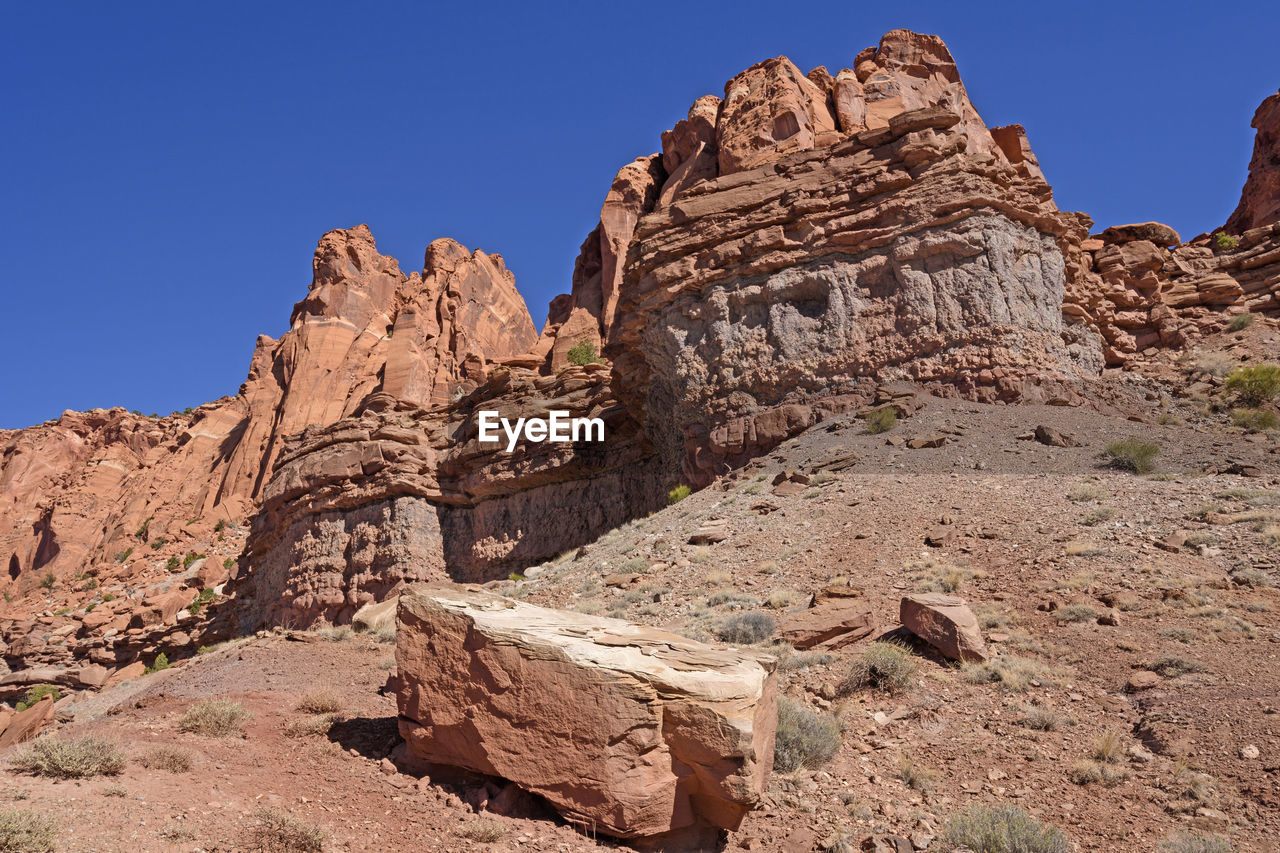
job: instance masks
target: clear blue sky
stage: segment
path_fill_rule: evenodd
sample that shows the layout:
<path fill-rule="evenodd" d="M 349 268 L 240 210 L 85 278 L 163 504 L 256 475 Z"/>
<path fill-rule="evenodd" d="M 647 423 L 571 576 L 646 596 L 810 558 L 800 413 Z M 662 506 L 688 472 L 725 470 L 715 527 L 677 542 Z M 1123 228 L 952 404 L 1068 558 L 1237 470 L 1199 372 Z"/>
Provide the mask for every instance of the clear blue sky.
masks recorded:
<path fill-rule="evenodd" d="M 26 426 L 74 409 L 116 405 L 164 413 L 233 393 L 244 379 L 256 334 L 285 332 L 292 304 L 306 293 L 314 243 L 327 229 L 369 223 L 382 251 L 418 270 L 426 243 L 442 235 L 505 256 L 540 327 L 549 297 L 568 289 L 574 258 L 618 166 L 659 148 L 659 138 L 702 93 L 722 94 L 725 79 L 760 59 L 785 53 L 806 70 L 820 64 L 838 70 L 890 28 L 939 33 L 951 47 L 974 102 L 988 124 L 1024 123 L 1061 207 L 1089 212 L 1099 225 L 1161 219 L 1189 237 L 1220 224 L 1236 204 L 1252 146 L 1251 113 L 1280 83 L 1280 14 L 1272 3 L 1171 4 L 778 3 L 489 3 L 56 2 L 8 4 L 0 34 L 1 251 L 0 427 Z"/>

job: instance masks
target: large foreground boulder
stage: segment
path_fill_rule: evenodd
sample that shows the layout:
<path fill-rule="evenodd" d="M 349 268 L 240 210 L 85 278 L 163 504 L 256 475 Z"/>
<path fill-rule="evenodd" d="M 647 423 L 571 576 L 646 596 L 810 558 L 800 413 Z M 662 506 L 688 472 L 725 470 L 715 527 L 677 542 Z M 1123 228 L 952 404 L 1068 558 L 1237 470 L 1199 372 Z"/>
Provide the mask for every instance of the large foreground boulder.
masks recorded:
<path fill-rule="evenodd" d="M 671 633 L 618 620 L 542 608 L 497 596 L 474 586 L 417 585 L 400 596 L 397 647 L 399 727 L 412 757 L 504 778 L 544 798 L 568 820 L 617 837 L 677 842 L 735 828 L 760 799 L 772 760 L 776 724 L 775 661 L 769 656 L 697 643 Z"/>

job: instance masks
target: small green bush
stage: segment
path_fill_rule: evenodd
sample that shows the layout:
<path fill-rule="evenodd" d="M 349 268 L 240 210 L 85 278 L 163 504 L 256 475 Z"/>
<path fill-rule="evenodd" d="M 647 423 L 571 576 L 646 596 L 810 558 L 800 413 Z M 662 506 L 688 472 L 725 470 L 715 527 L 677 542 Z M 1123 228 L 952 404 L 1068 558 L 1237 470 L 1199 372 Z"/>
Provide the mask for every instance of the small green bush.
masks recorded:
<path fill-rule="evenodd" d="M 867 687 L 891 693 L 899 693 L 910 689 L 914 682 L 917 666 L 910 649 L 906 646 L 897 642 L 881 640 L 870 643 L 864 651 L 862 657 L 854 662 L 848 675 L 839 688 L 839 692 L 846 695 L 862 687 Z"/>
<path fill-rule="evenodd" d="M 1280 365 L 1264 364 L 1248 367 L 1239 367 L 1229 374 L 1223 386 L 1226 390 L 1235 394 L 1238 400 L 1246 407 L 1259 407 L 1275 400 L 1280 392 Z"/>
<path fill-rule="evenodd" d="M 148 542 L 150 548 L 154 550 L 158 550 L 165 546 L 168 542 L 168 540 L 162 536 Z"/>
<path fill-rule="evenodd" d="M 944 834 L 949 846 L 968 848 L 976 853 L 1070 853 L 1071 847 L 1058 828 L 1040 822 L 1019 807 L 1009 804 L 998 804 L 993 806 L 975 805 L 948 821 Z"/>
<path fill-rule="evenodd" d="M 1228 326 L 1229 331 L 1234 332 L 1242 331 L 1252 325 L 1256 321 L 1256 316 L 1251 313 L 1245 313 L 1234 317 L 1229 321 Z"/>
<path fill-rule="evenodd" d="M 165 567 L 166 571 L 173 573 L 177 572 L 181 570 L 181 560 L 176 556 L 171 556 L 167 561 Z"/>
<path fill-rule="evenodd" d="M 896 410 L 887 406 L 869 412 L 864 418 L 869 434 L 881 434 L 894 428 L 898 420 Z"/>
<path fill-rule="evenodd" d="M 714 631 L 722 642 L 740 645 L 748 645 L 761 642 L 771 636 L 776 629 L 776 622 L 772 616 L 758 612 L 749 612 L 731 616 L 722 622 Z"/>
<path fill-rule="evenodd" d="M 0 809 L 0 850 L 4 853 L 46 853 L 54 848 L 57 837 L 58 822 L 29 809 Z"/>
<path fill-rule="evenodd" d="M 185 570 L 189 568 L 194 562 L 205 557 L 205 555 L 197 552 L 188 552 L 184 557 L 182 563 L 182 568 Z"/>
<path fill-rule="evenodd" d="M 42 698 L 47 695 L 51 695 L 55 703 L 60 699 L 60 692 L 59 688 L 53 685 L 46 684 L 34 685 L 29 691 L 24 699 L 16 704 L 15 711 L 20 712 L 35 705 Z"/>
<path fill-rule="evenodd" d="M 171 665 L 165 653 L 161 652 L 155 657 L 151 666 L 145 668 L 144 674 L 151 674 L 169 668 Z"/>
<path fill-rule="evenodd" d="M 51 572 L 47 572 L 42 578 L 39 586 L 44 589 L 52 590 L 56 584 L 56 576 Z"/>
<path fill-rule="evenodd" d="M 803 768 L 817 768 L 829 761 L 840 747 L 840 726 L 832 716 L 816 713 L 802 703 L 784 695 L 778 698 L 778 713 L 773 768 L 784 773 Z"/>
<path fill-rule="evenodd" d="M 236 563 L 236 559 L 233 557 L 226 557 L 223 562 L 223 567 L 229 572 L 235 567 Z"/>
<path fill-rule="evenodd" d="M 567 357 L 570 363 L 580 366 L 600 362 L 599 354 L 594 344 L 589 341 L 584 339 L 571 348 L 567 353 Z"/>
<path fill-rule="evenodd" d="M 1134 437 L 1109 442 L 1103 454 L 1112 467 L 1140 474 L 1150 473 L 1154 468 L 1154 458 L 1159 454 L 1159 446 L 1152 442 L 1147 442 Z"/>
<path fill-rule="evenodd" d="M 208 700 L 189 707 L 179 722 L 179 730 L 212 737 L 240 736 L 242 732 L 242 724 L 250 715 L 240 704 L 226 700 Z"/>
<path fill-rule="evenodd" d="M 122 564 L 130 557 L 134 550 L 132 545 L 124 550 L 117 553 L 114 559 L 117 564 Z"/>
<path fill-rule="evenodd" d="M 15 770 L 36 775 L 62 779 L 87 778 L 99 775 L 119 775 L 126 765 L 126 759 L 117 745 L 111 741 L 95 736 L 62 739 L 49 735 L 43 735 L 21 750 L 10 761 Z"/>
<path fill-rule="evenodd" d="M 1233 236 L 1221 231 L 1217 231 L 1213 236 L 1214 243 L 1220 250 L 1234 250 L 1239 244 L 1239 238 Z"/>
<path fill-rule="evenodd" d="M 688 485 L 680 484 L 668 493 L 668 500 L 669 504 L 675 504 L 687 498 L 691 493 L 691 489 Z"/>
<path fill-rule="evenodd" d="M 1233 424 L 1251 433 L 1261 432 L 1280 428 L 1280 418 L 1272 410 L 1261 408 L 1243 408 L 1232 410 L 1231 417 Z"/>

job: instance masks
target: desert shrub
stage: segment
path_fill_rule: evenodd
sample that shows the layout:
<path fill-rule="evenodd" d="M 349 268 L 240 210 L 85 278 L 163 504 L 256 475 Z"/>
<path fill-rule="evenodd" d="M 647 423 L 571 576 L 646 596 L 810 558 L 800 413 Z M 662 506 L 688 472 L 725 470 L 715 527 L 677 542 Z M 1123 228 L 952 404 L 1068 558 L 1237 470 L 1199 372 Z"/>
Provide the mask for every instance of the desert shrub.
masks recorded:
<path fill-rule="evenodd" d="M 395 644 L 397 637 L 397 629 L 395 624 L 390 624 L 381 626 L 374 631 L 374 638 L 377 643 L 384 644 Z"/>
<path fill-rule="evenodd" d="M 1087 604 L 1070 604 L 1062 607 L 1054 612 L 1054 618 L 1061 623 L 1074 623 L 1094 621 L 1098 615 L 1096 609 Z"/>
<path fill-rule="evenodd" d="M 1058 828 L 1040 822 L 1019 807 L 1009 804 L 975 805 L 950 819 L 943 833 L 950 846 L 967 848 L 977 853 L 1070 853 L 1071 847 Z"/>
<path fill-rule="evenodd" d="M 1224 250 L 1231 250 L 1236 248 L 1239 244 L 1239 238 L 1228 234 L 1222 231 L 1217 231 L 1213 236 L 1214 243 L 1217 248 Z"/>
<path fill-rule="evenodd" d="M 1123 739 L 1117 731 L 1107 730 L 1098 737 L 1093 746 L 1092 759 L 1102 762 L 1114 764 L 1123 760 L 1125 748 Z"/>
<path fill-rule="evenodd" d="M 349 627 L 343 626 L 341 627 L 333 627 L 322 629 L 317 632 L 320 637 L 331 642 L 340 642 L 348 639 L 352 636 L 352 632 Z"/>
<path fill-rule="evenodd" d="M 507 830 L 501 821 L 493 818 L 479 817 L 464 822 L 458 829 L 458 834 L 467 839 L 484 843 L 493 843 L 498 841 L 506 835 Z"/>
<path fill-rule="evenodd" d="M 566 355 L 569 362 L 575 365 L 581 366 L 594 363 L 599 363 L 601 360 L 595 346 L 589 341 L 584 339 L 569 349 Z"/>
<path fill-rule="evenodd" d="M 1245 313 L 1234 317 L 1229 321 L 1228 326 L 1229 331 L 1234 332 L 1242 331 L 1252 325 L 1256 321 L 1256 316 L 1251 313 Z"/>
<path fill-rule="evenodd" d="M 691 493 L 691 489 L 688 485 L 680 484 L 668 493 L 668 500 L 669 504 L 675 504 L 687 498 Z"/>
<path fill-rule="evenodd" d="M 52 590 L 56 584 L 56 576 L 51 572 L 47 572 L 42 578 L 39 585 L 42 589 Z"/>
<path fill-rule="evenodd" d="M 192 753 L 188 750 L 177 747 L 167 746 L 154 746 L 144 751 L 138 758 L 138 763 L 149 769 L 154 769 L 176 774 L 189 772 L 194 766 Z"/>
<path fill-rule="evenodd" d="M 1023 722 L 1028 728 L 1038 731 L 1056 731 L 1065 723 L 1069 722 L 1067 719 L 1050 709 L 1037 706 L 1034 706 L 1026 709 Z"/>
<path fill-rule="evenodd" d="M 193 616 L 198 615 L 204 605 L 216 597 L 216 593 L 210 588 L 204 588 L 187 608 L 188 612 Z"/>
<path fill-rule="evenodd" d="M 1084 526 L 1095 526 L 1106 521 L 1111 519 L 1114 515 L 1114 508 L 1101 506 L 1093 509 L 1083 517 L 1080 523 Z"/>
<path fill-rule="evenodd" d="M 56 702 L 60 699 L 60 692 L 59 688 L 53 685 L 43 684 L 34 686 L 29 690 L 24 699 L 16 704 L 15 711 L 20 712 L 35 705 L 40 699 L 47 695 L 52 696 L 53 701 Z"/>
<path fill-rule="evenodd" d="M 223 562 L 223 566 L 228 572 L 235 567 L 236 563 L 236 559 L 233 557 L 226 557 Z"/>
<path fill-rule="evenodd" d="M 189 707 L 179 721 L 179 730 L 212 737 L 238 736 L 242 734 L 242 725 L 250 714 L 238 703 L 226 700 L 208 700 Z"/>
<path fill-rule="evenodd" d="M 1178 656 L 1165 656 L 1151 663 L 1149 668 L 1164 677 L 1170 678 L 1192 673 L 1204 672 L 1207 668 L 1204 664 L 1198 661 Z"/>
<path fill-rule="evenodd" d="M 337 695 L 324 691 L 314 691 L 303 695 L 297 706 L 297 710 L 310 714 L 329 714 L 338 712 L 343 709 L 343 702 Z"/>
<path fill-rule="evenodd" d="M 196 552 L 189 552 L 183 557 L 182 564 L 183 571 L 184 570 L 188 569 L 194 562 L 205 557 L 204 554 Z"/>
<path fill-rule="evenodd" d="M 161 652 L 155 658 L 151 666 L 145 668 L 144 674 L 149 674 L 169 668 L 171 665 L 165 653 Z"/>
<path fill-rule="evenodd" d="M 1034 683 L 1043 682 L 1047 677 L 1044 666 L 1032 659 L 1007 655 L 1003 655 L 982 663 L 968 663 L 963 666 L 962 673 L 965 680 L 974 684 L 997 683 L 1010 692 L 1023 692 Z"/>
<path fill-rule="evenodd" d="M 1241 408 L 1232 410 L 1231 418 L 1234 425 L 1250 432 L 1261 432 L 1280 428 L 1280 418 L 1273 411 L 1263 408 Z"/>
<path fill-rule="evenodd" d="M 803 604 L 808 601 L 808 596 L 793 589 L 779 589 L 770 593 L 765 603 L 770 609 L 783 610 Z"/>
<path fill-rule="evenodd" d="M 868 432 L 872 434 L 878 434 L 886 432 L 894 428 L 897 424 L 898 419 L 896 411 L 890 407 L 883 407 L 869 412 L 864 418 Z"/>
<path fill-rule="evenodd" d="M 839 688 L 839 692 L 846 695 L 861 687 L 867 687 L 891 693 L 904 692 L 913 686 L 917 668 L 916 663 L 909 648 L 902 644 L 890 641 L 875 641 L 868 645 L 860 658 L 853 663 L 848 676 Z"/>
<path fill-rule="evenodd" d="M 748 645 L 761 642 L 771 636 L 776 629 L 776 622 L 772 616 L 758 612 L 749 612 L 734 615 L 727 618 L 716 627 L 715 633 L 721 641 L 741 645 Z"/>
<path fill-rule="evenodd" d="M 923 765 L 910 753 L 903 753 L 898 757 L 897 766 L 898 778 L 910 788 L 926 794 L 935 787 L 939 779 L 939 774 L 937 770 Z"/>
<path fill-rule="evenodd" d="M 1128 776 L 1127 770 L 1121 766 L 1087 759 L 1076 762 L 1068 771 L 1067 776 L 1072 782 L 1078 785 L 1102 784 L 1108 787 L 1118 784 Z"/>
<path fill-rule="evenodd" d="M 1100 487 L 1088 484 L 1082 484 L 1068 493 L 1067 498 L 1073 502 L 1089 502 L 1102 500 L 1107 496 L 1108 492 Z"/>
<path fill-rule="evenodd" d="M 0 853 L 45 853 L 53 849 L 57 836 L 57 822 L 29 809 L 0 809 Z"/>
<path fill-rule="evenodd" d="M 800 702 L 782 695 L 778 700 L 778 715 L 773 768 L 786 773 L 801 768 L 814 768 L 822 766 L 834 756 L 840 745 L 840 726 L 832 716 L 816 713 Z"/>
<path fill-rule="evenodd" d="M 301 717 L 290 721 L 286 724 L 284 731 L 285 735 L 292 738 L 296 738 L 326 734 L 330 731 L 334 724 L 342 719 L 342 714 L 330 713 L 316 716 Z"/>
<path fill-rule="evenodd" d="M 1227 839 L 1219 835 L 1204 836 L 1190 833 L 1180 833 L 1162 842 L 1158 853 L 1232 853 L 1233 847 Z"/>
<path fill-rule="evenodd" d="M 158 550 L 164 547 L 168 542 L 167 538 L 163 537 L 160 537 L 149 542 L 149 547 L 153 550 Z"/>
<path fill-rule="evenodd" d="M 130 557 L 134 550 L 132 545 L 115 555 L 115 562 L 118 564 L 122 564 Z"/>
<path fill-rule="evenodd" d="M 241 831 L 238 848 L 255 853 L 322 853 L 327 835 L 321 828 L 293 817 L 283 810 L 275 808 L 258 808 L 253 813 L 251 823 Z"/>
<path fill-rule="evenodd" d="M 1112 467 L 1141 474 L 1149 473 L 1154 467 L 1154 460 L 1160 449 L 1156 443 L 1144 441 L 1135 437 L 1112 441 L 1106 447 L 1103 455 Z"/>
<path fill-rule="evenodd" d="M 1280 365 L 1265 364 L 1249 367 L 1239 367 L 1228 376 L 1223 387 L 1227 390 L 1235 394 L 1237 399 L 1246 407 L 1259 407 L 1275 399 L 1280 392 Z"/>
<path fill-rule="evenodd" d="M 99 775 L 116 775 L 122 772 L 127 762 L 124 755 L 114 742 L 97 736 L 85 736 L 74 738 L 57 738 L 51 735 L 43 735 L 19 751 L 11 760 L 12 765 L 17 771 L 60 779 L 87 778 Z"/>
<path fill-rule="evenodd" d="M 178 572 L 181 568 L 181 560 L 176 556 L 172 556 L 168 558 L 165 567 L 166 571 L 173 573 Z"/>

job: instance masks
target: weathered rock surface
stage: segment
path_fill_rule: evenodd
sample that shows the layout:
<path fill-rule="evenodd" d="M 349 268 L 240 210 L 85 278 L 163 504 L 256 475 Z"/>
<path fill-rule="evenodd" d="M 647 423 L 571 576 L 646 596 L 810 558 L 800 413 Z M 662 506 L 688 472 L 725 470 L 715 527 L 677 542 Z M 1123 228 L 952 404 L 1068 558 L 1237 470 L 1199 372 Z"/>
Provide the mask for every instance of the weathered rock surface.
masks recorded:
<path fill-rule="evenodd" d="M 780 637 L 799 649 L 807 649 L 816 647 L 837 649 L 868 636 L 875 631 L 878 621 L 874 613 L 865 604 L 851 598 L 839 598 L 818 604 L 806 610 L 786 614 L 779 618 L 778 630 Z M 838 594 L 850 589 L 834 587 L 834 591 Z"/>
<path fill-rule="evenodd" d="M 932 646 L 948 658 L 965 662 L 986 660 L 988 656 L 976 618 L 963 599 L 940 593 L 922 593 L 905 596 L 901 599 L 899 619 L 903 626 Z"/>
<path fill-rule="evenodd" d="M 474 587 L 427 586 L 411 588 L 399 597 L 397 650 L 400 730 L 413 757 L 505 778 L 547 799 L 566 819 L 618 837 L 648 838 L 709 828 L 736 829 L 746 812 L 758 803 L 772 759 L 776 706 L 772 657 L 703 645 L 666 632 L 617 620 L 545 609 L 496 596 Z"/>
<path fill-rule="evenodd" d="M 290 329 L 280 340 L 259 337 L 247 379 L 237 395 L 199 407 L 189 416 L 146 418 L 117 409 L 65 413 L 58 421 L 0 435 L 0 553 L 7 564 L 6 592 L 19 595 L 34 588 L 46 572 L 60 578 L 158 538 L 178 539 L 193 518 L 206 530 L 222 519 L 241 520 L 253 510 L 286 437 L 313 425 L 327 425 L 355 411 L 369 395 L 380 391 L 417 404 L 443 403 L 478 386 L 495 359 L 521 354 L 535 343 L 537 334 L 500 256 L 468 251 L 451 240 L 437 240 L 428 247 L 422 274 L 403 275 L 394 259 L 379 254 L 366 226 L 325 234 L 316 250 L 310 292 L 294 309 Z"/>
<path fill-rule="evenodd" d="M 1241 234 L 1251 229 L 1271 225 L 1280 220 L 1280 91 L 1264 100 L 1253 117 L 1252 126 L 1257 132 L 1248 176 L 1239 204 L 1223 228 L 1231 234 Z"/>

